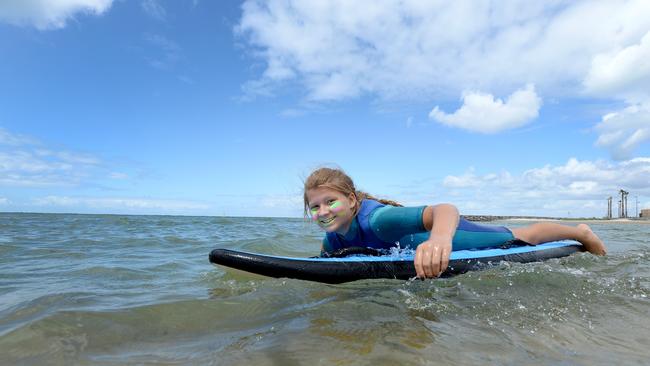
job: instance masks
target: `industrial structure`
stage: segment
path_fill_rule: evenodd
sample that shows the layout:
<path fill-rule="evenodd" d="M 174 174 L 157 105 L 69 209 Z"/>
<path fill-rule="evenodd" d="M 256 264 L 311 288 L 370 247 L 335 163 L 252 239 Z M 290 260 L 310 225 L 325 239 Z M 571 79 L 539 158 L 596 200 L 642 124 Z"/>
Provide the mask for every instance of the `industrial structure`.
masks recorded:
<path fill-rule="evenodd" d="M 607 198 L 608 204 L 607 214 L 606 218 L 608 219 L 612 219 L 612 198 L 611 196 Z"/>
<path fill-rule="evenodd" d="M 619 192 L 621 196 L 621 198 L 619 202 L 619 218 L 626 218 L 628 217 L 627 204 L 627 196 L 630 193 L 622 189 Z"/>
<path fill-rule="evenodd" d="M 628 198 L 629 192 L 624 190 L 625 189 L 620 189 L 619 192 L 620 198 L 618 201 L 618 218 L 628 218 Z M 650 219 L 650 209 L 642 209 L 639 213 L 639 203 L 638 196 L 635 196 L 635 213 L 633 213 L 633 217 L 637 218 Z M 607 212 L 606 219 L 613 219 L 613 197 L 611 196 L 607 198 Z"/>
<path fill-rule="evenodd" d="M 629 192 L 624 190 L 625 189 L 620 189 L 619 192 L 620 198 L 618 201 L 618 218 L 628 218 L 628 198 Z M 650 218 L 650 209 L 643 209 L 639 214 L 638 203 L 638 196 L 635 196 L 636 210 L 636 214 L 634 214 L 634 217 L 639 217 Z M 609 196 L 607 199 L 607 210 L 606 219 L 613 219 L 613 197 Z"/>

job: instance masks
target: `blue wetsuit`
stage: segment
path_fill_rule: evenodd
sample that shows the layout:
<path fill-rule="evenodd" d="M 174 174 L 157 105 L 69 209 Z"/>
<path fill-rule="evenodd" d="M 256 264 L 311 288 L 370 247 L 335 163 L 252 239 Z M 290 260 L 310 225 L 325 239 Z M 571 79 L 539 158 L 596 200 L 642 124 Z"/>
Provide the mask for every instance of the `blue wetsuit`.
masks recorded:
<path fill-rule="evenodd" d="M 377 249 L 388 249 L 398 245 L 402 248 L 416 249 L 418 245 L 429 238 L 430 232 L 425 229 L 422 218 L 424 210 L 427 206 L 409 207 L 398 207 L 385 205 L 373 200 L 364 199 L 358 212 L 345 236 L 335 233 L 327 233 L 323 241 L 322 254 L 353 246 L 369 247 Z M 452 250 L 474 249 L 499 246 L 509 241 L 514 240 L 514 236 L 508 228 L 500 226 L 476 224 L 461 217 L 452 242 Z"/>

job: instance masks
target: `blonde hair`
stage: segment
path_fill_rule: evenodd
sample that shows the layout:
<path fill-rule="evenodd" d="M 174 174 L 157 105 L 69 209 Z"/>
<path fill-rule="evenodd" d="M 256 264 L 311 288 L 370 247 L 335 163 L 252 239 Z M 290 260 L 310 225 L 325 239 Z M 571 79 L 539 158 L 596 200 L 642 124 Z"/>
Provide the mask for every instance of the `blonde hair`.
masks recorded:
<path fill-rule="evenodd" d="M 324 187 L 332 189 L 346 196 L 354 193 L 357 203 L 354 209 L 354 215 L 358 212 L 360 204 L 363 199 L 368 199 L 375 200 L 383 204 L 402 207 L 400 203 L 390 200 L 377 198 L 365 192 L 357 190 L 351 178 L 341 169 L 324 167 L 316 170 L 311 173 L 304 183 L 304 214 L 308 217 L 309 204 L 307 196 L 307 190 Z"/>

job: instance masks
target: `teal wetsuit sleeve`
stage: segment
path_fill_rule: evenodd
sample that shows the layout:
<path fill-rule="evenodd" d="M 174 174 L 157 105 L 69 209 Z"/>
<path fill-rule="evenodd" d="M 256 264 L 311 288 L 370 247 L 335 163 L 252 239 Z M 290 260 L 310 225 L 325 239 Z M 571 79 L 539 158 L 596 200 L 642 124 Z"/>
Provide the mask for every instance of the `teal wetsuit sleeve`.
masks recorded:
<path fill-rule="evenodd" d="M 380 240 L 391 243 L 399 242 L 401 248 L 407 248 L 416 249 L 418 245 L 428 239 L 430 234 L 424 227 L 422 217 L 424 210 L 427 206 L 413 207 L 404 207 L 384 206 L 372 212 L 370 218 L 370 226 L 375 234 Z M 492 225 L 485 225 L 471 222 L 461 217 L 452 242 L 452 251 L 497 247 L 515 238 L 511 230 L 505 227 Z"/>
<path fill-rule="evenodd" d="M 422 219 L 424 210 L 428 206 L 408 207 L 397 207 L 388 205 L 379 208 L 372 212 L 369 219 L 370 227 L 378 238 L 383 241 L 391 243 L 397 242 L 406 235 L 418 233 L 426 232 Z"/>

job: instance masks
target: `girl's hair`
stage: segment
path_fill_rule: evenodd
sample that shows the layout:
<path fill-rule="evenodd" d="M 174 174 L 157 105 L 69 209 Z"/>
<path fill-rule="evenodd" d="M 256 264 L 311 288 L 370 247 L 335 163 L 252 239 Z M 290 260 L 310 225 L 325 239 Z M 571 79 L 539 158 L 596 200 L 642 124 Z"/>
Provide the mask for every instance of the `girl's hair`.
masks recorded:
<path fill-rule="evenodd" d="M 375 200 L 383 204 L 401 207 L 404 205 L 391 200 L 377 198 L 367 193 L 356 190 L 352 180 L 343 170 L 323 167 L 318 169 L 311 173 L 304 183 L 304 204 L 305 216 L 308 216 L 309 204 L 307 194 L 307 190 L 323 187 L 335 190 L 346 196 L 354 194 L 358 203 L 354 209 L 354 215 L 358 212 L 360 202 L 364 199 L 368 199 Z"/>

